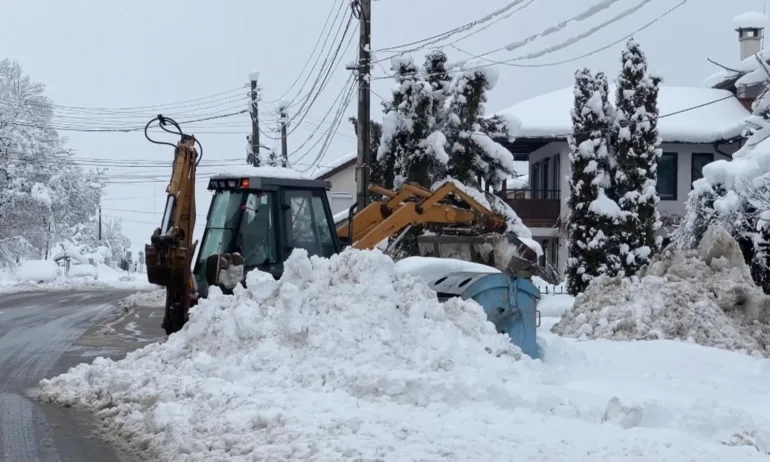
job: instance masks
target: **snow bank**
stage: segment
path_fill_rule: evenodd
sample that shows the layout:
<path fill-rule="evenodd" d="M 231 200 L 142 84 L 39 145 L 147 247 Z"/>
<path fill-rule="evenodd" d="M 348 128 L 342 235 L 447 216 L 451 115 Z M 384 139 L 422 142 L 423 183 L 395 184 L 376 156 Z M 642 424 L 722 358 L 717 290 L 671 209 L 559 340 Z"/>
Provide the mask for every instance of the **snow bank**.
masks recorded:
<path fill-rule="evenodd" d="M 280 281 L 255 270 L 247 275 L 248 290 L 239 286 L 232 297 L 223 296 L 216 289 L 192 311 L 189 323 L 164 343 L 150 345 L 117 362 L 103 358 L 76 367 L 55 378 L 41 381 L 41 398 L 67 405 L 81 405 L 94 409 L 121 438 L 138 447 L 145 447 L 161 460 L 263 460 L 269 455 L 277 460 L 350 460 L 382 457 L 436 459 L 443 450 L 457 453 L 464 461 L 478 450 L 478 441 L 457 438 L 437 444 L 430 454 L 416 444 L 435 437 L 430 424 L 411 418 L 411 410 L 431 414 L 436 424 L 444 413 L 458 424 L 484 417 L 475 415 L 474 401 L 490 401 L 507 380 L 516 383 L 512 366 L 522 355 L 506 336 L 497 334 L 479 304 L 454 299 L 442 304 L 419 279 L 398 276 L 393 261 L 378 251 L 348 250 L 329 259 L 308 258 L 306 252 L 297 249 L 285 263 L 285 273 Z M 453 418 L 447 404 L 469 408 Z M 384 442 L 383 431 L 395 436 Z"/>
<path fill-rule="evenodd" d="M 730 350 L 736 350 L 754 355 L 770 356 L 770 298 L 755 286 L 737 243 L 723 228 L 712 226 L 706 233 L 696 251 L 668 251 L 653 261 L 639 280 L 602 277 L 591 283 L 586 292 L 578 296 L 572 309 L 551 330 L 561 335 L 586 339 L 602 338 L 620 340 L 678 339 Z"/>
<path fill-rule="evenodd" d="M 85 264 L 74 265 L 70 266 L 69 273 L 65 275 L 63 270 L 54 260 L 30 260 L 23 263 L 11 273 L 0 275 L 0 293 L 11 293 L 37 291 L 57 292 L 61 291 L 118 290 L 147 290 L 159 287 L 148 282 L 146 274 L 142 273 L 130 273 L 110 267 L 101 263 L 95 265 Z"/>
<path fill-rule="evenodd" d="M 72 265 L 67 273 L 67 277 L 90 277 L 94 279 L 94 280 L 98 279 L 98 272 L 97 268 L 93 265 L 89 264 L 80 264 L 76 265 Z"/>
<path fill-rule="evenodd" d="M 62 272 L 60 268 L 53 260 L 28 260 L 21 263 L 15 271 L 15 275 L 20 282 L 43 283 L 50 283 L 56 280 Z"/>

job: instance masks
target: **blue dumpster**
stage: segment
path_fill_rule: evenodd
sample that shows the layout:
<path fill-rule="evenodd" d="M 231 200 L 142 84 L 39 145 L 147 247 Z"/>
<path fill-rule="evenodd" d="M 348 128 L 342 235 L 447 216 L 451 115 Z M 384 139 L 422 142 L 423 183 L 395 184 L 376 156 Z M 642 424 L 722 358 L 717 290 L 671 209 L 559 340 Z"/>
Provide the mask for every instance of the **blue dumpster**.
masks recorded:
<path fill-rule="evenodd" d="M 446 275 L 429 284 L 437 293 L 439 300 L 443 302 L 453 297 L 458 297 L 464 300 L 473 300 L 483 307 L 489 320 L 494 324 L 498 332 L 507 334 L 514 345 L 518 346 L 527 355 L 534 359 L 539 358 L 536 336 L 536 331 L 540 318 L 537 304 L 541 296 L 540 292 L 530 279 L 499 273 L 455 272 Z"/>

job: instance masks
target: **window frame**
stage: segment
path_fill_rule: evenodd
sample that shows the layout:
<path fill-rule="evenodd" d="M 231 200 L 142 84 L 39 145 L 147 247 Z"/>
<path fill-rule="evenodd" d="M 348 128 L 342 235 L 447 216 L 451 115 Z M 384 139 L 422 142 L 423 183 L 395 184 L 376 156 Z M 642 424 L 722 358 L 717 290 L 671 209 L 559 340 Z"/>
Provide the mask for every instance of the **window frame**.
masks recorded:
<path fill-rule="evenodd" d="M 657 177 L 656 192 L 661 201 L 678 201 L 678 152 L 663 152 L 658 161 Z M 673 166 L 672 173 L 674 180 L 673 187 L 673 191 L 671 195 L 662 195 L 657 185 L 660 185 L 661 167 L 661 160 L 666 157 L 673 158 Z"/>
<path fill-rule="evenodd" d="M 715 157 L 714 153 L 702 152 L 692 152 L 691 155 L 691 177 L 690 181 L 691 191 L 694 187 L 693 182 L 703 177 L 702 169 L 707 165 L 715 161 Z M 700 172 L 698 172 L 699 177 L 695 179 L 695 172 L 696 174 L 695 166 L 695 162 L 696 158 L 710 158 L 710 160 L 701 166 Z"/>

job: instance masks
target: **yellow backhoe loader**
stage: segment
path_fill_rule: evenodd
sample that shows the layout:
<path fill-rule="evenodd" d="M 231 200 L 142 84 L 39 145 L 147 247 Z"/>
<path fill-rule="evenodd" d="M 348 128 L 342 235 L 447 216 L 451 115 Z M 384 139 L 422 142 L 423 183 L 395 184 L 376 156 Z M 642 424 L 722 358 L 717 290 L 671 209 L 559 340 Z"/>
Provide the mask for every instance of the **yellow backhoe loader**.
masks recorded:
<path fill-rule="evenodd" d="M 326 193 L 332 187 L 328 181 L 308 179 L 289 169 L 243 167 L 241 172 L 210 177 L 208 188 L 213 194 L 199 253 L 192 263 L 198 241 L 193 241 L 195 218 L 195 191 L 196 169 L 202 154 L 195 149 L 195 136 L 183 134 L 177 122 L 159 115 L 145 126 L 145 135 L 150 124 L 157 120 L 161 128 L 180 137 L 175 149 L 171 180 L 167 189 L 166 207 L 161 226 L 154 231 L 145 251 L 149 282 L 166 287 L 167 295 L 163 326 L 168 335 L 180 330 L 188 318 L 188 310 L 201 297 L 206 297 L 210 286 L 218 286 L 226 293 L 245 280 L 245 273 L 254 269 L 270 273 L 277 279 L 281 276 L 284 262 L 295 248 L 305 249 L 309 254 L 328 258 L 349 246 L 358 249 L 372 249 L 383 241 L 397 239 L 411 226 L 422 225 L 430 231 L 417 238 L 421 255 L 460 259 L 488 265 L 517 280 L 527 279 L 538 270 L 536 253 L 506 229 L 506 218 L 492 211 L 454 182 L 447 182 L 434 191 L 408 184 L 397 192 L 375 185 L 368 186 L 373 195 L 382 197 L 356 213 L 351 207 L 348 221 L 336 228 Z M 516 289 L 510 289 L 495 302 L 501 316 L 516 304 Z M 447 298 L 453 290 L 438 287 L 448 279 L 442 277 L 436 289 Z M 527 322 L 534 326 L 534 313 Z"/>

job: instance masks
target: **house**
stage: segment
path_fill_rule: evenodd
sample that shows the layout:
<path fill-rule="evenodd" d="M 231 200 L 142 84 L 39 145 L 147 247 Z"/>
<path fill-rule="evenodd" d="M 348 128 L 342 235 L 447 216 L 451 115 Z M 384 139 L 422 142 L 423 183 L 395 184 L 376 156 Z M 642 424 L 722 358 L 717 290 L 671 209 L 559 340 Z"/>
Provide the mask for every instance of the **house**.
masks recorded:
<path fill-rule="evenodd" d="M 327 193 L 331 209 L 333 214 L 338 214 L 349 209 L 356 201 L 356 186 L 355 167 L 357 155 L 354 151 L 331 161 L 322 160 L 320 165 L 309 174 L 315 179 L 326 180 L 330 181 L 332 186 L 331 190 Z"/>
<path fill-rule="evenodd" d="M 667 234 L 685 213 L 688 194 L 692 188 L 692 182 L 702 177 L 702 167 L 717 159 L 730 160 L 732 154 L 742 146 L 743 123 L 750 112 L 751 103 L 758 94 L 757 89 L 736 89 L 735 82 L 752 69 L 745 65 L 743 73 L 724 70 L 723 79 L 712 76 L 709 87 L 683 87 L 661 86 L 658 100 L 660 114 L 658 126 L 662 141 L 661 148 L 663 152 L 658 168 L 658 193 L 661 199 L 658 207 L 664 226 L 660 233 Z M 567 258 L 565 219 L 568 215 L 569 148 L 566 140 L 572 131 L 570 111 L 575 101 L 572 86 L 516 104 L 498 113 L 517 116 L 522 122 L 521 131 L 515 141 L 498 140 L 510 150 L 516 160 L 529 162 L 529 184 L 525 190 L 514 191 L 504 187 L 502 195 L 533 233 L 533 237 L 544 249 L 543 261 L 563 274 Z M 748 61 L 747 54 L 758 53 L 763 32 L 760 20 L 755 13 L 735 17 L 734 23 L 738 32 L 742 59 Z M 614 85 L 611 85 L 609 99 L 614 102 Z"/>

